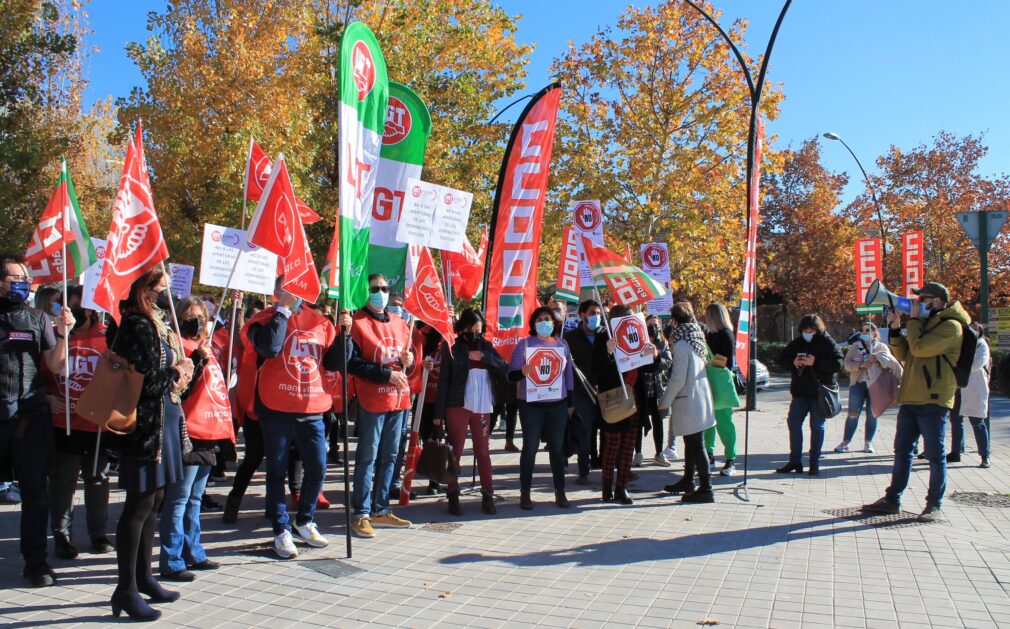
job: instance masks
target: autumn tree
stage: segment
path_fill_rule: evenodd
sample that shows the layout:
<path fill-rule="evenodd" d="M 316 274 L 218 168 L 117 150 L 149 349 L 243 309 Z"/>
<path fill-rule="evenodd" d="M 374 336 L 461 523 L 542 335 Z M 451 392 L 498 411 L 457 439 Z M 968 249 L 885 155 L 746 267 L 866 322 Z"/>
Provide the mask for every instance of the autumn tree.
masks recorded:
<path fill-rule="evenodd" d="M 820 162 L 820 145 L 816 139 L 809 139 L 799 149 L 782 151 L 783 162 L 781 172 L 767 175 L 763 179 L 763 198 L 762 217 L 759 229 L 758 285 L 764 292 L 779 295 L 792 315 L 816 312 L 829 321 L 851 315 L 854 310 L 854 287 L 853 242 L 859 234 L 857 227 L 837 211 L 842 191 L 848 179 L 846 175 L 829 172 Z"/>
<path fill-rule="evenodd" d="M 957 136 L 943 130 L 934 137 L 931 145 L 921 144 L 907 151 L 895 146 L 875 161 L 880 172 L 871 179 L 876 191 L 888 237 L 886 284 L 900 293 L 901 281 L 901 235 L 910 231 L 923 230 L 925 243 L 925 279 L 941 282 L 976 315 L 979 302 L 980 272 L 977 249 L 967 238 L 956 219 L 956 213 L 964 211 L 1010 210 L 1010 179 L 1005 174 L 988 178 L 979 173 L 979 163 L 988 151 L 980 136 Z M 1010 235 L 1005 230 L 990 249 L 991 303 L 1010 305 Z M 868 192 L 860 195 L 844 210 L 844 214 L 866 230 L 877 229 L 878 209 Z"/>
<path fill-rule="evenodd" d="M 565 89 L 552 174 L 551 209 L 544 224 L 545 244 L 552 244 L 555 262 L 562 225 L 569 223 L 568 200 L 596 197 L 602 201 L 609 244 L 620 252 L 628 242 L 634 250 L 647 239 L 668 243 L 674 289 L 702 300 L 731 298 L 740 292 L 744 251 L 744 177 L 750 105 L 746 80 L 719 34 L 695 11 L 679 0 L 666 0 L 651 8 L 629 7 L 614 27 L 601 29 L 586 43 L 571 46 L 552 66 Z M 761 112 L 768 119 L 774 118 L 782 95 L 777 85 L 767 84 Z M 728 30 L 735 42 L 744 41 L 747 23 L 739 19 Z M 553 276 L 556 264 L 542 264 L 542 273 Z M 744 56 L 756 75 L 757 61 Z"/>

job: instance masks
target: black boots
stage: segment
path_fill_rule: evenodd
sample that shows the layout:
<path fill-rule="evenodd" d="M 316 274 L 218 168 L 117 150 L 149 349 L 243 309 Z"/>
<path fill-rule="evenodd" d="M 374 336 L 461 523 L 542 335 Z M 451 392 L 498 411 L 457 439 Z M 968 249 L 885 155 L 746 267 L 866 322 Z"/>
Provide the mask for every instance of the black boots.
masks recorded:
<path fill-rule="evenodd" d="M 458 491 L 454 492 L 450 492 L 447 494 L 448 502 L 448 510 L 450 514 L 457 516 L 462 515 L 462 509 L 460 503 L 460 495 Z"/>
<path fill-rule="evenodd" d="M 131 592 L 117 589 L 113 594 L 111 601 L 112 614 L 116 617 L 120 617 L 121 612 L 125 611 L 131 620 L 147 622 L 156 620 L 161 617 L 161 612 L 151 607 L 138 592 Z"/>
<path fill-rule="evenodd" d="M 664 486 L 664 490 L 670 493 L 678 494 L 679 493 L 686 493 L 693 492 L 695 489 L 694 481 L 686 476 L 676 483 Z"/>
<path fill-rule="evenodd" d="M 776 469 L 776 473 L 785 474 L 794 472 L 801 473 L 803 472 L 803 468 L 802 464 L 787 463 L 787 464 L 781 467 Z"/>
<path fill-rule="evenodd" d="M 530 491 L 521 491 L 520 502 L 520 508 L 524 510 L 533 510 L 533 505 Z"/>
<path fill-rule="evenodd" d="M 58 558 L 66 560 L 71 560 L 76 559 L 79 553 L 75 546 L 71 543 L 70 539 L 61 533 L 54 533 L 54 553 Z"/>
<path fill-rule="evenodd" d="M 602 502 L 607 503 L 613 502 L 614 498 L 614 494 L 612 488 L 608 486 L 603 488 L 602 493 Z"/>
<path fill-rule="evenodd" d="M 707 488 L 703 487 L 695 491 L 686 494 L 681 497 L 681 502 L 688 503 L 714 503 L 714 493 L 710 486 Z"/>
<path fill-rule="evenodd" d="M 226 500 L 222 520 L 223 524 L 236 524 L 238 515 L 240 508 L 241 499 L 240 497 L 229 494 Z"/>
<path fill-rule="evenodd" d="M 555 495 L 555 501 L 557 506 L 561 508 L 569 508 L 570 504 L 567 498 L 564 490 L 556 490 Z"/>
<path fill-rule="evenodd" d="M 625 487 L 618 487 L 614 495 L 615 501 L 623 505 L 630 505 L 634 503 L 627 491 Z"/>

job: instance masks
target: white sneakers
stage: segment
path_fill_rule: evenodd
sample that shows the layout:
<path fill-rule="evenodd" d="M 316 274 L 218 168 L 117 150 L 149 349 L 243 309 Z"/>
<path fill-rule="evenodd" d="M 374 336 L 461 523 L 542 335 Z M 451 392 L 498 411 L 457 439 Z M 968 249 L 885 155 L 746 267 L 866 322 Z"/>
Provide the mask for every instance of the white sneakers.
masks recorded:
<path fill-rule="evenodd" d="M 276 555 L 282 559 L 288 559 L 298 557 L 298 551 L 294 544 L 290 531 L 284 530 L 281 534 L 277 535 L 274 540 L 274 548 Z"/>
<path fill-rule="evenodd" d="M 872 443 L 873 442 L 866 442 L 866 444 L 864 450 L 865 453 L 874 453 L 875 451 L 874 447 Z"/>
<path fill-rule="evenodd" d="M 662 451 L 662 455 L 664 456 L 667 461 L 673 461 L 678 458 L 677 450 L 673 447 L 668 446 Z"/>
<path fill-rule="evenodd" d="M 634 454 L 632 462 L 633 466 L 641 466 L 644 461 L 644 457 L 642 452 L 638 452 Z"/>
<path fill-rule="evenodd" d="M 292 527 L 295 535 L 301 540 L 313 547 L 320 548 L 327 546 L 329 542 L 324 536 L 319 533 L 318 528 L 315 522 L 310 522 L 300 526 L 295 523 Z"/>
<path fill-rule="evenodd" d="M 667 458 L 664 453 L 660 452 L 662 453 L 657 454 L 654 460 L 655 464 L 659 466 L 666 467 L 671 466 L 671 462 Z"/>
<path fill-rule="evenodd" d="M 294 542 L 296 538 L 313 547 L 320 548 L 327 546 L 329 542 L 318 530 L 316 523 L 310 522 L 303 525 L 292 524 L 292 528 L 296 537 L 293 536 L 291 531 L 285 530 L 274 538 L 274 549 L 277 556 L 282 559 L 289 559 L 296 558 L 299 554 Z"/>
<path fill-rule="evenodd" d="M 848 441 L 844 441 L 834 448 L 834 451 L 838 453 L 843 453 L 850 452 L 850 446 Z"/>

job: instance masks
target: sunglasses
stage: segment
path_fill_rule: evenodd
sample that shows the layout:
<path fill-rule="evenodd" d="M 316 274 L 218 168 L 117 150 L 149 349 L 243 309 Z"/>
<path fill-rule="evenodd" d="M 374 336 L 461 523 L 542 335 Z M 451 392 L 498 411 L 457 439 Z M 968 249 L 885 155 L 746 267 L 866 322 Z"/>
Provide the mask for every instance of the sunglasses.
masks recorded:
<path fill-rule="evenodd" d="M 376 294 L 380 292 L 387 293 L 389 292 L 389 286 L 370 286 L 369 290 L 371 294 Z"/>

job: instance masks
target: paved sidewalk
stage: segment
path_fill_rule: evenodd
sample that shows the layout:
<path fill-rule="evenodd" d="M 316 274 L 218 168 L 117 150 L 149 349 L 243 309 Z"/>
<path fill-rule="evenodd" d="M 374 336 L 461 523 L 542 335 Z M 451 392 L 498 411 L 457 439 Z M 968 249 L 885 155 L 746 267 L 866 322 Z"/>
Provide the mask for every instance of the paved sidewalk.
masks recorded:
<path fill-rule="evenodd" d="M 789 627 L 1010 627 L 1010 508 L 970 506 L 956 499 L 962 492 L 1008 493 L 1010 470 L 1010 401 L 993 399 L 994 467 L 982 470 L 968 429 L 968 453 L 950 471 L 944 523 L 917 524 L 912 516 L 923 508 L 927 468 L 917 463 L 901 517 L 866 519 L 853 509 L 882 495 L 890 476 L 894 410 L 881 419 L 875 453 L 826 454 L 820 478 L 775 475 L 772 471 L 785 460 L 787 395 L 781 379 L 759 395 L 760 411 L 751 415 L 750 503 L 741 500 L 740 477 L 718 479 L 715 505 L 683 505 L 660 491 L 680 468 L 638 467 L 641 478 L 632 485 L 635 505 L 624 507 L 599 503 L 599 471 L 593 473 L 594 488 L 569 486 L 570 510 L 553 506 L 546 452 L 539 455 L 532 513 L 518 509 L 518 455 L 503 453 L 500 435 L 492 445 L 499 515 L 483 516 L 477 494 L 464 495 L 462 518 L 447 514 L 444 498 L 424 498 L 397 513 L 414 521 L 413 530 L 379 530 L 375 540 L 355 540 L 353 560 L 345 560 L 340 469 L 331 467 L 326 491 L 335 508 L 318 513 L 319 524 L 332 543 L 325 549 L 302 548 L 297 561 L 274 560 L 269 529 L 262 515 L 263 476 L 258 473 L 236 528 L 222 525 L 219 514 L 204 514 L 204 542 L 223 568 L 180 586 L 182 600 L 161 608 L 159 627 L 446 627 L 700 627 L 746 628 Z M 114 622 L 107 603 L 115 582 L 114 556 L 83 555 L 76 561 L 51 560 L 61 579 L 57 587 L 41 590 L 25 588 L 17 546 L 17 507 L 0 507 L 0 627 L 106 627 Z M 825 449 L 838 444 L 844 417 L 829 420 Z M 76 511 L 76 531 L 85 539 L 83 504 Z M 110 530 L 114 529 L 122 494 L 115 490 Z M 221 503 L 227 488 L 209 488 Z M 743 444 L 742 413 L 736 414 Z"/>

